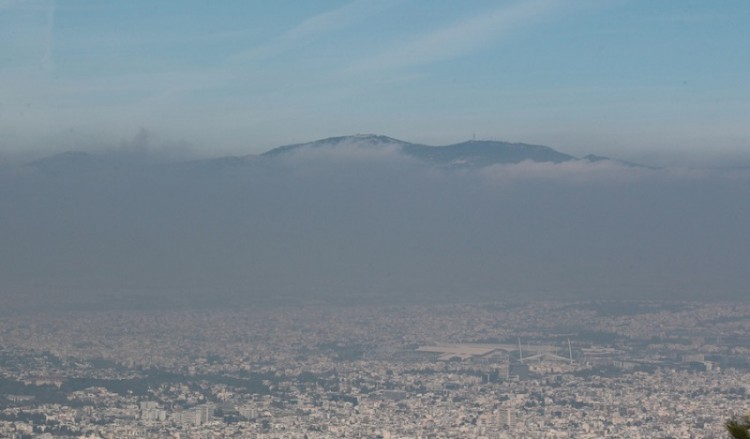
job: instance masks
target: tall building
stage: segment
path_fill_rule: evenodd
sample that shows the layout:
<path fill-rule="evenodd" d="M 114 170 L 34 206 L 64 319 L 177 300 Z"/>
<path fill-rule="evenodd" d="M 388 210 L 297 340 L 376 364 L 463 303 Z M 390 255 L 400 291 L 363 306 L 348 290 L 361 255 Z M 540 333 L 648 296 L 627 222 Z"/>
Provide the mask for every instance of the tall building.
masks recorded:
<path fill-rule="evenodd" d="M 509 408 L 502 408 L 497 411 L 497 418 L 499 426 L 504 426 L 509 427 L 513 426 L 514 419 L 513 418 L 513 410 Z"/>

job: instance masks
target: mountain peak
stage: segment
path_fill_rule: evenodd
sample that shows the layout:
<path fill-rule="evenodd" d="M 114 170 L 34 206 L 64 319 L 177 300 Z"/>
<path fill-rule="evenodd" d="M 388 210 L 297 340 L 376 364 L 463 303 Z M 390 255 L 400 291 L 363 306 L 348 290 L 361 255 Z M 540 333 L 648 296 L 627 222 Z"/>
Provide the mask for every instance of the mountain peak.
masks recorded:
<path fill-rule="evenodd" d="M 357 133 L 357 134 L 327 138 L 307 143 L 302 145 L 323 144 L 321 145 L 351 143 L 389 143 L 404 144 L 408 143 L 388 136 L 369 133 Z"/>
<path fill-rule="evenodd" d="M 328 148 L 348 146 L 355 147 L 364 147 L 384 145 L 395 145 L 402 147 L 409 143 L 383 135 L 371 134 L 355 134 L 351 135 L 324 138 L 310 142 L 294 144 L 277 147 L 262 154 L 264 156 L 276 156 L 304 149 Z"/>
<path fill-rule="evenodd" d="M 547 146 L 523 143 L 515 142 L 510 142 L 498 140 L 482 140 L 473 139 L 447 146 L 464 146 L 487 147 L 492 147 L 497 148 L 534 150 L 541 151 L 555 151 L 554 149 Z"/>
<path fill-rule="evenodd" d="M 490 140 L 477 140 L 473 139 L 460 143 L 440 147 L 418 146 L 410 148 L 409 153 L 418 158 L 434 163 L 465 167 L 480 167 L 498 164 L 509 164 L 527 161 L 559 163 L 576 159 L 572 156 L 562 153 L 546 146 Z"/>
<path fill-rule="evenodd" d="M 270 150 L 262 155 L 267 157 L 278 156 L 304 149 L 331 148 L 345 147 L 350 148 L 368 148 L 386 146 L 391 147 L 395 146 L 401 153 L 416 159 L 439 165 L 480 167 L 501 164 L 519 163 L 523 161 L 549 162 L 558 163 L 576 159 L 572 156 L 545 146 L 506 142 L 493 140 L 470 140 L 460 143 L 442 146 L 432 146 L 410 143 L 387 136 L 369 133 L 365 134 L 358 134 L 327 138 L 310 142 L 283 146 Z"/>
<path fill-rule="evenodd" d="M 371 133 L 358 133 L 353 135 L 347 136 L 343 136 L 358 139 L 368 140 L 389 141 L 402 142 L 398 140 L 384 135 L 380 135 Z"/>

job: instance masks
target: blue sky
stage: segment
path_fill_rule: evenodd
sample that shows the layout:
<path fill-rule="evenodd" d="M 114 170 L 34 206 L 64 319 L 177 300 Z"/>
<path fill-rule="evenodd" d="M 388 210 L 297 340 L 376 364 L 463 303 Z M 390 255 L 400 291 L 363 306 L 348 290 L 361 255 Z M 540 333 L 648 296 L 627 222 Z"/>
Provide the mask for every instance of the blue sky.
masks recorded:
<path fill-rule="evenodd" d="M 596 153 L 665 164 L 730 163 L 750 159 L 750 2 L 669 0 L 540 0 L 459 2 L 418 0 L 346 1 L 108 1 L 0 0 L 0 153 L 89 149 L 130 139 L 143 127 L 166 141 L 186 140 L 198 155 L 257 153 L 278 145 L 337 135 L 372 132 L 416 142 L 445 144 L 476 137 L 546 144 L 574 154 Z"/>

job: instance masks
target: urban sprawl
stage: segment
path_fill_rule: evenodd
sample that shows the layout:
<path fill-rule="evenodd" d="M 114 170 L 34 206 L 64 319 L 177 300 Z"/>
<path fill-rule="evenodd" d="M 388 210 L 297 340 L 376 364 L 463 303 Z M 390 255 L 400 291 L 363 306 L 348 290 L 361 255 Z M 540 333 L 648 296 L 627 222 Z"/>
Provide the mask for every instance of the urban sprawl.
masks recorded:
<path fill-rule="evenodd" d="M 345 306 L 283 306 L 234 309 L 41 312 L 0 317 L 0 437 L 7 438 L 517 438 L 725 438 L 724 421 L 747 412 L 750 381 L 750 305 L 646 302 L 536 302 L 453 305 Z"/>

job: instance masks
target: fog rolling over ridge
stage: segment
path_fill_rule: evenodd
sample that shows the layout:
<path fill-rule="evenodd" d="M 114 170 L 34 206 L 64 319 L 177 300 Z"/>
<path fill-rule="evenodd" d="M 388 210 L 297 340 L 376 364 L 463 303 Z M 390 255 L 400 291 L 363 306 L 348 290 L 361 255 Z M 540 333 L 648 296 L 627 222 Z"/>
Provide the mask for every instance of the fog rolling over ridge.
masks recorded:
<path fill-rule="evenodd" d="M 105 155 L 69 153 L 2 170 L 0 177 L 0 274 L 3 298 L 10 308 L 84 306 L 232 305 L 257 303 L 474 301 L 535 298 L 586 299 L 644 298 L 667 299 L 746 298 L 750 277 L 746 266 L 750 256 L 750 173 L 744 171 L 655 169 L 604 159 L 578 159 L 546 147 L 496 142 L 471 142 L 441 148 L 417 145 L 383 136 L 350 136 L 281 148 L 262 155 L 173 163 L 142 163 Z"/>

